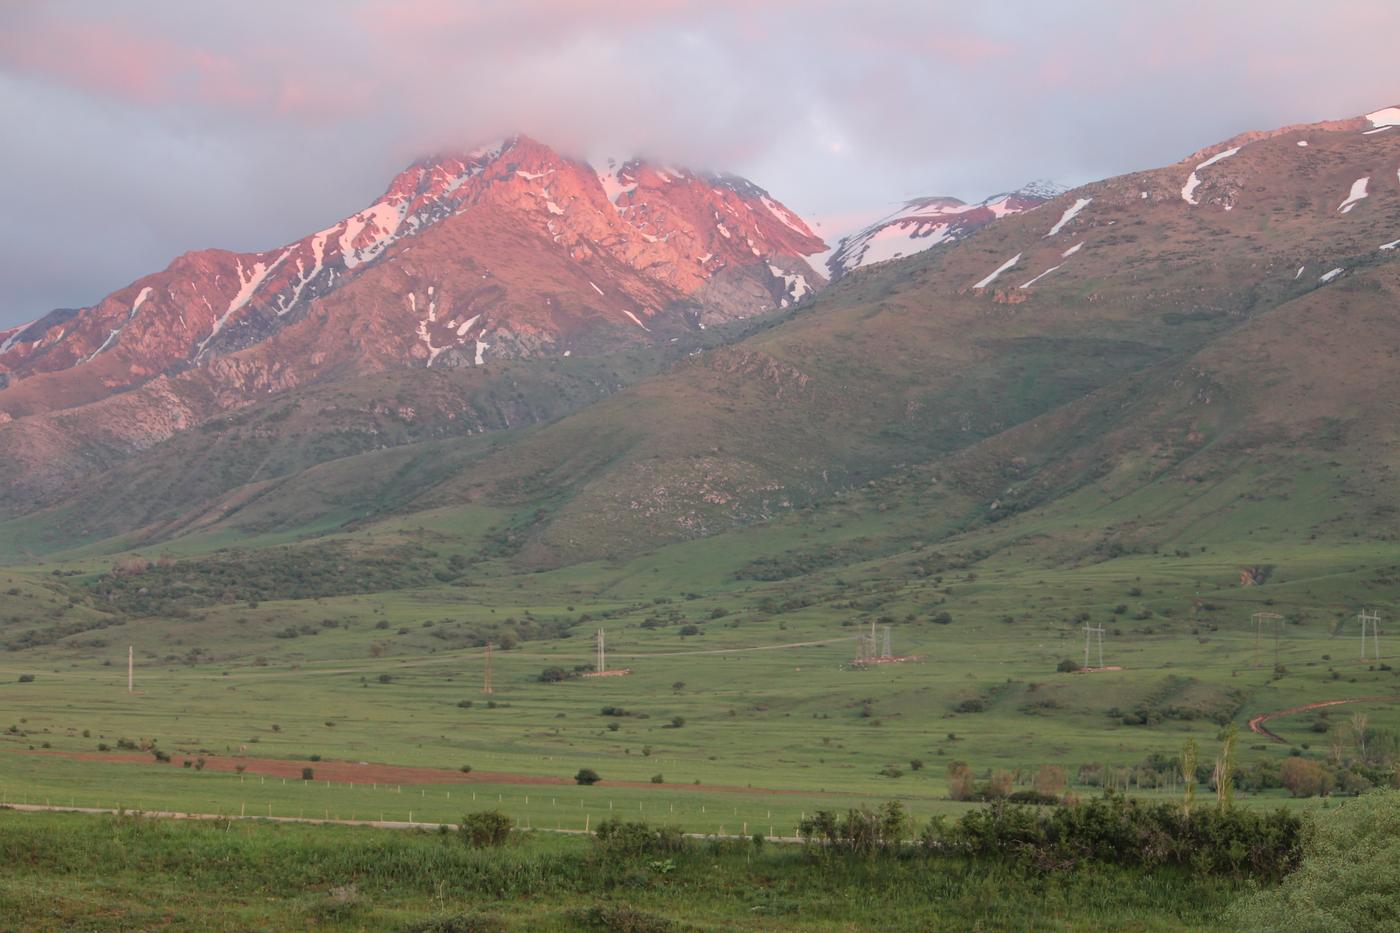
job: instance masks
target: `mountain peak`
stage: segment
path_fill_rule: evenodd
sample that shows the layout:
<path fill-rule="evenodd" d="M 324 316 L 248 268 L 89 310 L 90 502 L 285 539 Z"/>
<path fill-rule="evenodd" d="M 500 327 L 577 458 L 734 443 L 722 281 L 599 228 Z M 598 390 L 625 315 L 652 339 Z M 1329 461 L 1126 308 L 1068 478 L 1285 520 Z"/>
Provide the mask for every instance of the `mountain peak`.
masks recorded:
<path fill-rule="evenodd" d="M 1031 209 L 1069 189 L 1052 181 L 1038 179 L 1014 191 L 993 195 L 976 204 L 969 204 L 957 198 L 945 196 L 931 196 L 911 199 L 895 212 L 843 239 L 826 261 L 832 281 L 861 267 L 893 259 L 907 257 L 939 245 L 956 241 L 999 218 Z"/>
<path fill-rule="evenodd" d="M 756 184 L 737 175 L 699 172 L 636 158 L 598 170 L 524 135 L 514 135 L 467 150 L 424 156 L 397 174 L 374 204 L 284 247 L 255 253 L 203 250 L 182 255 L 163 271 L 143 277 L 88 308 L 40 317 L 29 325 L 0 332 L 0 374 L 10 386 L 0 405 L 18 397 L 12 387 L 41 372 L 82 384 L 69 398 L 97 398 L 259 347 L 256 379 L 264 393 L 306 380 L 328 365 L 381 368 L 391 361 L 429 366 L 481 364 L 488 359 L 599 349 L 621 342 L 656 342 L 649 319 L 684 306 L 682 326 L 699 326 L 791 304 L 822 282 L 802 258 L 827 248 L 803 221 Z"/>

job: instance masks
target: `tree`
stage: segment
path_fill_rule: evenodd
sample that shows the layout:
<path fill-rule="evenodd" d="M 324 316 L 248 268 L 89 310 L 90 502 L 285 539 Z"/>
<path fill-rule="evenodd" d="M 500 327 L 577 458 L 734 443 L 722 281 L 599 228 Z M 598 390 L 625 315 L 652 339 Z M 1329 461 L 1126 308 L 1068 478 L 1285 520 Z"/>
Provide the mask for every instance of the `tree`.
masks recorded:
<path fill-rule="evenodd" d="M 310 767 L 303 767 L 301 770 L 301 776 L 303 781 L 309 781 L 314 780 L 314 770 Z"/>
<path fill-rule="evenodd" d="M 964 801 L 973 799 L 975 795 L 975 780 L 971 770 L 967 763 L 960 761 L 954 761 L 949 764 L 947 768 L 949 788 L 948 795 L 951 800 Z"/>
<path fill-rule="evenodd" d="M 1232 803 L 1235 766 L 1235 751 L 1237 729 L 1233 722 L 1226 727 L 1222 750 L 1215 767 L 1215 781 L 1218 807 L 1222 810 L 1229 809 Z"/>
<path fill-rule="evenodd" d="M 1184 745 L 1180 762 L 1181 774 L 1183 781 L 1183 812 L 1189 815 L 1194 798 L 1196 779 L 1197 746 L 1195 740 L 1191 737 Z"/>
<path fill-rule="evenodd" d="M 1033 780 L 1033 789 L 1039 794 L 1049 797 L 1060 797 L 1066 789 L 1068 784 L 1067 775 L 1064 768 L 1058 765 L 1049 764 L 1040 766 Z"/>
<path fill-rule="evenodd" d="M 1400 914 L 1400 888 L 1383 880 L 1400 875 L 1400 792 L 1380 789 L 1348 802 L 1317 822 L 1303 844 L 1301 865 L 1278 886 L 1270 886 L 1231 905 L 1221 924 L 1222 929 L 1249 930 L 1277 929 L 1284 925 L 1294 930 L 1382 930 Z"/>
<path fill-rule="evenodd" d="M 1357 711 L 1351 717 L 1351 725 L 1358 753 L 1363 762 L 1366 758 L 1366 731 L 1368 723 L 1368 717 L 1366 713 Z"/>
<path fill-rule="evenodd" d="M 601 780 L 600 775 L 592 769 L 588 768 L 582 768 L 575 774 L 575 781 L 579 785 L 591 786 Z"/>
<path fill-rule="evenodd" d="M 1333 777 L 1319 763 L 1295 756 L 1285 760 L 1280 767 L 1280 781 L 1296 797 L 1308 797 L 1327 794 L 1332 789 Z"/>

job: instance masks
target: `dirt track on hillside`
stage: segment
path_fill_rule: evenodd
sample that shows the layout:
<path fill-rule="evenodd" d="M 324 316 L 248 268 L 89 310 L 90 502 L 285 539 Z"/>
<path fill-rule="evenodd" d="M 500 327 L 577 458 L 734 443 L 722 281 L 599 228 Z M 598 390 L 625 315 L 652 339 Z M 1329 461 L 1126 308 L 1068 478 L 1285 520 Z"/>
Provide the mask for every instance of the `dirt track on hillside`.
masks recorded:
<path fill-rule="evenodd" d="M 358 785 L 501 784 L 531 786 L 574 786 L 572 777 L 484 771 L 463 772 L 454 770 L 339 760 L 316 761 L 205 755 L 205 770 L 236 773 L 240 764 L 246 774 L 301 780 L 303 768 L 313 768 L 315 780 Z M 655 791 L 676 791 L 747 794 L 804 795 L 822 796 L 818 791 L 681 783 L 655 784 L 648 781 L 614 781 L 598 781 L 598 787 L 634 788 Z M 71 760 L 182 768 L 185 759 L 196 760 L 201 756 L 173 754 L 170 763 L 157 762 L 149 753 L 80 752 L 14 749 L 15 754 L 44 755 Z"/>
<path fill-rule="evenodd" d="M 1261 714 L 1251 718 L 1248 724 L 1251 731 L 1280 743 L 1288 743 L 1285 739 L 1266 727 L 1264 723 L 1274 718 L 1302 713 L 1321 708 L 1354 703 L 1373 702 L 1383 702 L 1400 700 L 1400 695 L 1377 696 L 1320 701 L 1296 707 Z"/>

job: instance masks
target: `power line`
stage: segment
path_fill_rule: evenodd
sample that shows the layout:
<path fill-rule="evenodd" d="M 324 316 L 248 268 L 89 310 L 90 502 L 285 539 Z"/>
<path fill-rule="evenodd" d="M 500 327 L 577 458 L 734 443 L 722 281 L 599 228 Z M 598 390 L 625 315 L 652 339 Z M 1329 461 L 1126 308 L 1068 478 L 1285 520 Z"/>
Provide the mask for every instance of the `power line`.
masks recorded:
<path fill-rule="evenodd" d="M 1086 640 L 1085 643 L 1085 656 L 1084 667 L 1089 669 L 1090 651 L 1092 636 L 1097 635 L 1099 654 L 1099 668 L 1105 667 L 1103 652 L 1103 636 L 1105 630 L 1103 626 L 1092 626 L 1085 622 L 1084 627 Z"/>
<path fill-rule="evenodd" d="M 1373 637 L 1375 661 L 1380 663 L 1381 657 L 1379 643 L 1379 625 L 1380 617 L 1378 611 L 1362 609 L 1358 614 L 1361 630 L 1361 653 L 1360 657 L 1362 661 L 1367 660 L 1366 643 L 1368 624 Z"/>
<path fill-rule="evenodd" d="M 1263 626 L 1268 623 L 1273 625 L 1275 637 L 1275 652 L 1274 665 L 1276 669 L 1279 665 L 1279 642 L 1282 617 L 1276 613 L 1265 611 L 1257 611 L 1252 614 L 1251 618 L 1255 625 L 1256 633 L 1253 667 L 1257 668 L 1261 666 L 1260 656 L 1262 633 Z"/>

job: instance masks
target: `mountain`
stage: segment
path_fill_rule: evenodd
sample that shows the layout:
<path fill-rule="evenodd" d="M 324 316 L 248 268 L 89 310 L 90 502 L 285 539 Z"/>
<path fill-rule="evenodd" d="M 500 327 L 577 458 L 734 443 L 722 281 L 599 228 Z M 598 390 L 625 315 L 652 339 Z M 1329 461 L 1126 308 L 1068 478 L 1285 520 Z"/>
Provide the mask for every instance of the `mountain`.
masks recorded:
<path fill-rule="evenodd" d="M 994 195 L 976 204 L 967 204 L 953 197 L 935 196 L 910 200 L 892 214 L 842 239 L 826 262 L 830 278 L 834 281 L 858 268 L 893 259 L 910 256 L 938 245 L 957 241 L 999 218 L 1032 209 L 1063 193 L 1067 189 L 1053 182 L 1041 180 L 1029 184 L 1015 191 Z"/>
<path fill-rule="evenodd" d="M 10 387 L 0 395 L 0 409 L 14 416 L 90 400 L 192 369 L 208 368 L 218 386 L 262 393 L 304 383 L 335 366 L 459 365 L 659 339 L 648 330 L 658 316 L 700 326 L 796 301 L 821 283 L 801 257 L 826 248 L 805 223 L 762 189 L 737 176 L 703 174 L 634 160 L 596 170 L 523 136 L 468 152 L 425 159 L 403 171 L 370 207 L 284 247 L 249 255 L 209 249 L 182 255 L 161 272 L 143 277 L 88 308 L 58 310 L 0 334 L 0 371 Z"/>
<path fill-rule="evenodd" d="M 803 553 L 796 567 L 826 566 L 917 546 L 1034 548 L 1037 562 L 1091 561 L 1122 550 L 1194 548 L 1197 539 L 1253 549 L 1275 541 L 1348 541 L 1381 533 L 1400 500 L 1387 474 L 1400 438 L 1391 355 L 1400 344 L 1392 310 L 1400 300 L 1400 138 L 1385 110 L 1367 117 L 1243 134 L 1169 165 L 1087 184 L 930 251 L 843 277 L 801 305 L 780 309 L 552 419 L 484 435 L 418 437 L 339 455 L 272 456 L 286 468 L 262 472 L 256 457 L 219 479 L 205 449 L 239 450 L 245 438 L 290 422 L 312 433 L 330 399 L 301 388 L 228 418 L 26 501 L 10 499 L 0 537 L 40 551 L 106 540 L 109 550 L 186 538 L 225 542 L 265 536 L 401 528 L 409 515 L 432 516 L 435 527 L 472 528 L 466 544 L 479 558 L 534 569 L 641 554 L 679 542 L 716 537 L 709 561 L 754 556 L 766 527 Z"/>
<path fill-rule="evenodd" d="M 594 168 L 520 135 L 470 152 L 424 159 L 401 172 L 370 207 L 282 248 L 251 254 L 206 250 L 184 254 L 159 273 L 143 277 L 87 308 L 58 310 L 0 334 L 0 462 L 16 468 L 24 490 L 51 487 L 232 410 L 296 387 L 398 369 L 477 367 L 500 360 L 608 354 L 629 347 L 660 346 L 713 325 L 798 301 L 824 283 L 802 257 L 826 248 L 804 222 L 761 188 L 737 176 L 702 173 L 636 160 Z"/>

